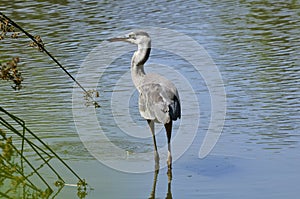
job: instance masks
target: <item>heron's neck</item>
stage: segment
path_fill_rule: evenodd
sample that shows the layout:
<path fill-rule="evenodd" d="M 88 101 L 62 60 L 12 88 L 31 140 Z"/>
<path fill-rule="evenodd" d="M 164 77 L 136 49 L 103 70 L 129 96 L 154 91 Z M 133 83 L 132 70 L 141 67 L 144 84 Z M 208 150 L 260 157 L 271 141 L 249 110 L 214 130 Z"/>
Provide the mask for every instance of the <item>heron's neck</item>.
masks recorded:
<path fill-rule="evenodd" d="M 141 84 L 142 81 L 145 75 L 144 66 L 145 63 L 148 59 L 150 54 L 151 48 L 147 46 L 145 47 L 138 46 L 138 49 L 134 54 L 132 58 L 131 67 L 131 73 L 133 82 L 136 88 L 138 88 Z"/>

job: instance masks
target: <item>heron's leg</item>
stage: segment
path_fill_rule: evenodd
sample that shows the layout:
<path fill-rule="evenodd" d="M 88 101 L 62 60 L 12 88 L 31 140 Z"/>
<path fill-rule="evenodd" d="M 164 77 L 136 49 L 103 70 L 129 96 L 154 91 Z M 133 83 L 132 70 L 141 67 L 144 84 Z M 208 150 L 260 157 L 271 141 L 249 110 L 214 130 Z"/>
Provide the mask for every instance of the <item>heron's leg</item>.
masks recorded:
<path fill-rule="evenodd" d="M 149 126 L 152 134 L 154 146 L 154 153 L 155 165 L 155 169 L 158 170 L 159 168 L 159 154 L 158 154 L 156 142 L 155 135 L 154 121 L 152 120 L 147 120 Z"/>
<path fill-rule="evenodd" d="M 165 124 L 164 126 L 165 126 L 167 136 L 168 148 L 168 156 L 167 163 L 170 170 L 172 166 L 172 162 L 171 147 L 171 140 L 172 124 L 172 119 L 170 122 Z"/>

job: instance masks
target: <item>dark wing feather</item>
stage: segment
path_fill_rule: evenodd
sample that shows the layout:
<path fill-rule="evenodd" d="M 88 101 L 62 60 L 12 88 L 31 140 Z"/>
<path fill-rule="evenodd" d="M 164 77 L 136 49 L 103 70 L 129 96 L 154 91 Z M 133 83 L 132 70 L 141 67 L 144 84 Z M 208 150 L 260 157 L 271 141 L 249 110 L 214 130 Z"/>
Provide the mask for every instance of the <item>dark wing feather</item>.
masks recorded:
<path fill-rule="evenodd" d="M 178 117 L 180 120 L 181 116 L 181 111 L 180 102 L 176 95 L 175 94 L 170 104 L 169 105 L 169 114 L 171 119 L 173 120 L 177 120 Z"/>

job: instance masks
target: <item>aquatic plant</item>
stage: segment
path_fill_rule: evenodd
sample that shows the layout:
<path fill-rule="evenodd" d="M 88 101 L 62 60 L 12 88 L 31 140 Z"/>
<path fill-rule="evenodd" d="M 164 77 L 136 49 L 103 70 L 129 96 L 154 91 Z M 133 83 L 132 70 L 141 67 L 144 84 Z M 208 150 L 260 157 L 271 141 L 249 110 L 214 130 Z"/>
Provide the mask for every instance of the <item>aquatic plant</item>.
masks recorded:
<path fill-rule="evenodd" d="M 25 125 L 24 121 L 0 107 L 0 187 L 1 185 L 0 196 L 8 198 L 47 198 L 51 196 L 53 198 L 59 193 L 64 186 L 68 185 L 62 176 L 66 174 L 67 170 L 78 181 L 77 184 L 70 184 L 77 186 L 77 194 L 79 198 L 83 198 L 86 196 L 89 189 L 88 183 L 82 178 L 67 164 L 45 143 Z M 65 171 L 62 175 L 62 167 Z M 48 177 L 44 176 L 45 171 Z M 56 180 L 51 176 L 56 176 Z M 31 161 L 33 157 L 35 161 Z M 56 169 L 59 168 L 60 172 Z"/>
<path fill-rule="evenodd" d="M 88 183 L 82 178 L 61 158 L 44 142 L 26 126 L 24 121 L 0 107 L 0 194 L 0 198 L 55 198 L 63 187 L 68 185 L 77 187 L 77 196 L 80 198 L 85 198 L 89 189 Z M 58 61 L 46 48 L 41 36 L 38 35 L 34 36 L 30 34 L 8 17 L 0 11 L 0 40 L 6 39 L 10 34 L 10 38 L 17 38 L 25 35 L 32 40 L 28 46 L 36 48 L 50 57 L 85 93 L 84 97 L 89 103 L 91 102 L 96 108 L 101 106 L 93 99 L 100 96 L 96 90 L 87 91 Z M 23 78 L 17 64 L 21 61 L 19 57 L 15 57 L 10 60 L 0 60 L 0 79 L 14 82 L 12 87 L 16 90 L 21 89 Z M 77 179 L 77 183 L 69 184 L 65 182 L 64 177 L 67 170 L 71 175 Z M 62 169 L 66 170 L 62 175 Z M 51 176 L 56 176 L 56 180 Z"/>
<path fill-rule="evenodd" d="M 7 34 L 8 33 L 12 33 L 11 36 L 13 38 L 17 38 L 19 34 L 19 32 L 15 32 L 15 27 L 10 24 L 8 19 L 5 19 L 1 14 L 0 16 L 0 32 L 1 30 L 0 36 L 0 40 L 3 40 Z"/>
<path fill-rule="evenodd" d="M 18 67 L 17 63 L 18 64 L 20 60 L 19 57 L 15 57 L 10 61 L 8 61 L 3 63 L 2 64 L 0 60 L 0 79 L 6 80 L 10 81 L 9 80 L 13 81 L 14 85 L 12 85 L 12 88 L 16 90 L 18 90 L 22 88 L 21 82 L 23 81 L 23 77 L 21 75 L 21 71 L 20 73 Z"/>
<path fill-rule="evenodd" d="M 51 60 L 55 62 L 72 80 L 83 90 L 85 94 L 92 102 L 95 107 L 95 108 L 99 108 L 101 106 L 99 104 L 89 92 L 71 75 L 62 65 L 45 47 L 45 45 L 41 38 L 42 37 L 38 35 L 34 36 L 29 33 L 11 19 L 5 15 L 1 12 L 0 13 L 0 28 L 1 32 L 0 36 L 0 40 L 4 39 L 7 34 L 10 33 L 12 38 L 18 38 L 18 37 L 21 31 L 23 33 L 27 36 L 27 37 L 31 39 L 31 42 L 29 44 L 30 47 L 34 47 L 38 49 L 39 51 L 43 52 L 51 58 Z M 17 28 L 20 32 L 15 32 Z M 20 80 L 24 80 L 20 76 Z M 14 88 L 21 88 L 21 86 L 20 86 Z"/>
<path fill-rule="evenodd" d="M 15 84 L 11 87 L 17 90 L 21 89 L 21 83 L 23 80 L 21 74 L 18 69 L 18 64 L 20 60 L 19 57 L 15 57 L 10 60 L 12 61 L 4 61 L 0 60 L 0 79 L 7 80 L 7 81 L 11 81 Z M 20 33 L 15 31 L 15 27 L 11 25 L 7 19 L 0 15 L 0 32 L 1 30 L 0 36 L 0 40 L 3 40 L 10 32 L 11 38 L 18 38 L 18 37 Z"/>

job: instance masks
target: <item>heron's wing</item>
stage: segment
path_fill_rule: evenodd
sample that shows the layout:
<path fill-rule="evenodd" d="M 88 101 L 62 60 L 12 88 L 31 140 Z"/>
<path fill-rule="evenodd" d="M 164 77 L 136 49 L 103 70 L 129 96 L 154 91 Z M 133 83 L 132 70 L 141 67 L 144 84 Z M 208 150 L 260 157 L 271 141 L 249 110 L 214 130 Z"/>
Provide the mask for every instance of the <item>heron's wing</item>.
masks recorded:
<path fill-rule="evenodd" d="M 162 84 L 152 83 L 147 83 L 149 84 L 144 84 L 140 87 L 139 108 L 141 115 L 146 119 L 156 120 L 162 123 L 167 123 L 171 120 L 175 120 L 181 116 L 180 111 L 180 104 L 177 91 L 177 89 L 175 93 L 170 89 Z"/>
<path fill-rule="evenodd" d="M 169 119 L 168 108 L 167 104 L 161 95 L 162 91 L 161 85 L 157 84 L 146 84 L 141 87 L 140 90 L 139 105 L 139 109 L 141 114 L 145 119 L 158 120 L 158 121 L 163 123 L 167 123 Z"/>

